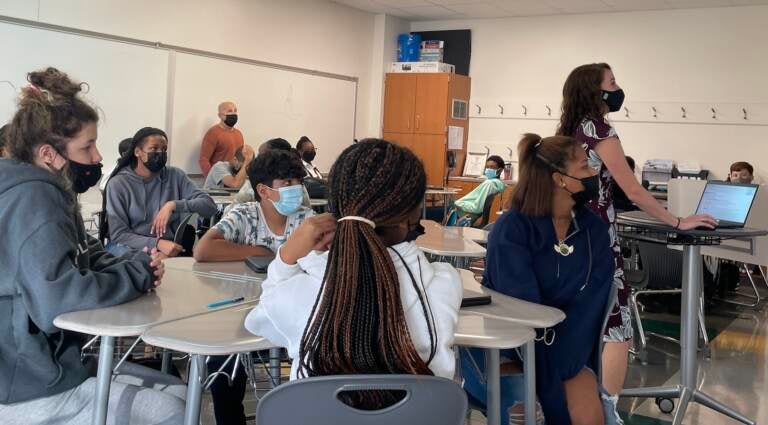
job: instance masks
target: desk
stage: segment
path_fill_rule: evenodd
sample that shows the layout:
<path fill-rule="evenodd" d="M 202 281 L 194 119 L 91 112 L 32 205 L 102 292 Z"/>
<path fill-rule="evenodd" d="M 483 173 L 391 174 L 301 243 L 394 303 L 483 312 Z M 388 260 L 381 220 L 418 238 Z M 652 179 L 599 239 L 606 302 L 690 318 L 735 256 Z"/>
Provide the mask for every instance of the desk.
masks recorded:
<path fill-rule="evenodd" d="M 212 196 L 211 197 L 216 205 L 221 207 L 222 209 L 232 204 L 236 203 L 236 194 L 229 194 L 231 195 L 224 196 L 220 195 Z"/>
<path fill-rule="evenodd" d="M 449 230 L 436 222 L 422 219 L 421 223 L 425 230 L 425 234 L 416 239 L 416 243 L 422 251 L 436 257 L 446 257 L 449 262 L 455 266 L 465 268 L 468 266 L 468 261 L 473 258 L 481 258 L 485 256 L 486 252 L 485 248 L 461 235 L 453 230 Z"/>
<path fill-rule="evenodd" d="M 325 211 L 327 207 L 328 203 L 328 199 L 310 199 L 310 205 L 312 209 L 319 213 L 321 213 Z"/>
<path fill-rule="evenodd" d="M 241 353 L 273 348 L 272 344 L 263 338 L 250 334 L 244 327 L 244 321 L 255 302 L 229 309 L 195 316 L 154 326 L 143 334 L 142 338 L 149 344 L 177 351 L 191 353 L 191 362 L 187 393 L 187 402 L 184 423 L 190 425 L 199 423 L 200 403 L 205 380 L 203 373 L 205 365 L 205 356 Z M 526 346 L 526 359 L 532 359 L 525 362 L 526 385 L 527 394 L 526 406 L 531 406 L 526 412 L 532 412 L 528 423 L 535 424 L 535 383 L 534 344 L 535 332 L 531 328 L 520 325 L 512 325 L 506 321 L 496 318 L 467 313 L 461 310 L 455 336 L 455 344 L 487 349 L 489 364 L 497 367 L 487 367 L 488 389 L 488 412 L 499 412 L 500 406 L 499 350 Z M 489 424 L 499 425 L 501 418 L 490 415 Z"/>
<path fill-rule="evenodd" d="M 702 273 L 701 245 L 718 245 L 723 239 L 742 238 L 753 238 L 766 235 L 768 231 L 744 228 L 740 229 L 695 230 L 684 231 L 676 230 L 640 211 L 618 214 L 619 234 L 623 237 L 663 244 L 683 245 L 683 270 L 682 283 L 680 380 L 680 384 L 672 387 L 656 387 L 629 389 L 622 391 L 620 395 L 626 397 L 650 397 L 679 398 L 679 404 L 673 420 L 673 425 L 681 425 L 689 403 L 697 402 L 745 424 L 754 424 L 754 422 L 698 389 L 698 313 L 703 273 Z"/>
<path fill-rule="evenodd" d="M 479 244 L 486 245 L 487 243 L 489 231 L 481 229 L 471 227 L 455 226 L 444 226 L 445 231 L 450 232 L 456 233 L 460 236 Z"/>
<path fill-rule="evenodd" d="M 423 214 L 422 218 L 426 219 L 426 200 L 428 196 L 441 195 L 443 196 L 444 217 L 447 216 L 449 200 L 455 197 L 456 194 L 460 192 L 460 189 L 454 188 L 444 188 L 440 189 L 427 189 L 425 193 L 425 197 L 423 207 Z"/>
<path fill-rule="evenodd" d="M 220 262 L 198 262 L 190 257 L 176 257 L 164 260 L 165 270 L 175 270 L 193 272 L 197 275 L 230 280 L 246 282 L 250 281 L 255 282 L 261 282 L 266 278 L 266 274 L 260 274 L 255 272 L 246 266 L 244 261 Z"/>
<path fill-rule="evenodd" d="M 201 275 L 187 271 L 182 271 L 169 268 L 166 272 L 162 284 L 153 292 L 144 295 L 130 302 L 111 307 L 66 313 L 59 316 L 54 320 L 54 325 L 61 329 L 93 335 L 101 336 L 101 341 L 98 365 L 95 407 L 93 424 L 106 424 L 107 407 L 114 349 L 114 338 L 139 336 L 153 325 L 206 313 L 212 311 L 205 306 L 211 302 L 243 296 L 246 300 L 258 297 L 262 289 L 259 283 L 238 281 Z M 221 309 L 236 307 L 231 305 Z"/>

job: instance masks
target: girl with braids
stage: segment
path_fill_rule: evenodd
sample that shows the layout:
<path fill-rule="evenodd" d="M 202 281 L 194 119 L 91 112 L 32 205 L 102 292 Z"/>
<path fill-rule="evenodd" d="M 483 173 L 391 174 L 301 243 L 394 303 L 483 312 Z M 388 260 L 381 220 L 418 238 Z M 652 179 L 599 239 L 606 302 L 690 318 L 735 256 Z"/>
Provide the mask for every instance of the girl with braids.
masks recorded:
<path fill-rule="evenodd" d="M 616 231 L 616 215 L 614 205 L 614 188 L 618 185 L 632 203 L 650 215 L 673 227 L 684 230 L 700 227 L 712 228 L 716 223 L 712 217 L 707 215 L 695 215 L 684 218 L 674 216 L 661 205 L 637 180 L 626 160 L 622 146 L 616 131 L 606 119 L 607 113 L 620 111 L 625 94 L 617 84 L 611 68 L 607 63 L 594 63 L 577 67 L 568 76 L 563 88 L 562 114 L 557 131 L 558 135 L 574 137 L 587 153 L 589 164 L 599 174 L 599 197 L 587 205 L 610 226 L 611 245 L 615 259 L 614 285 L 618 288 L 618 297 L 606 329 L 603 357 L 603 384 L 608 392 L 616 397 L 612 401 L 617 402 L 618 394 L 623 387 L 628 361 L 629 342 L 632 337 L 632 324 L 628 303 L 629 287 L 624 284 L 623 263 Z"/>
<path fill-rule="evenodd" d="M 453 338 L 462 296 L 462 285 L 457 271 L 448 264 L 428 262 L 414 241 L 424 230 L 418 222 L 427 182 L 421 161 L 409 150 L 380 139 L 367 139 L 347 148 L 338 158 L 330 172 L 329 214 L 309 218 L 288 238 L 269 267 L 260 302 L 248 316 L 245 325 L 248 330 L 286 348 L 293 361 L 290 378 L 340 374 L 431 374 L 451 379 L 454 374 Z M 357 406 L 377 407 L 387 402 L 375 394 L 358 401 Z"/>
<path fill-rule="evenodd" d="M 597 196 L 597 175 L 588 165 L 586 155 L 573 138 L 559 136 L 544 138 L 534 134 L 526 134 L 518 145 L 519 179 L 510 201 L 510 210 L 497 221 L 489 236 L 483 285 L 511 296 L 536 303 L 555 307 L 565 312 L 567 319 L 552 328 L 542 331 L 536 346 L 536 383 L 537 393 L 547 424 L 565 425 L 572 424 L 616 424 L 617 418 L 608 412 L 604 413 L 595 372 L 599 372 L 600 339 L 612 296 L 613 260 L 610 249 L 607 227 L 599 217 L 584 207 L 584 203 Z M 525 396 L 522 381 L 515 376 L 520 370 L 518 357 L 512 351 L 501 355 L 508 360 L 503 363 L 502 412 L 522 417 L 521 406 L 513 406 Z M 462 370 L 467 391 L 480 402 L 485 402 L 485 388 L 480 371 L 484 366 L 481 356 L 462 350 Z"/>
<path fill-rule="evenodd" d="M 0 243 L 0 331 L 0 416 L 4 425 L 51 424 L 89 424 L 93 414 L 96 382 L 81 359 L 80 352 L 85 341 L 82 335 L 58 329 L 53 322 L 56 317 L 66 312 L 107 307 L 133 300 L 159 284 L 165 270 L 156 251 L 136 253 L 119 258 L 106 253 L 100 242 L 85 233 L 76 195 L 99 183 L 102 158 L 96 146 L 98 116 L 95 110 L 78 95 L 82 86 L 54 68 L 28 73 L 30 85 L 23 89 L 7 135 L 7 159 L 0 159 L 0 231 L 4 236 Z M 180 424 L 184 408 L 184 387 L 179 380 L 136 365 L 126 364 L 129 375 L 121 375 L 111 384 L 108 423 L 113 424 L 118 420 L 139 424 Z M 178 390 L 165 392 L 150 389 L 153 383 Z"/>

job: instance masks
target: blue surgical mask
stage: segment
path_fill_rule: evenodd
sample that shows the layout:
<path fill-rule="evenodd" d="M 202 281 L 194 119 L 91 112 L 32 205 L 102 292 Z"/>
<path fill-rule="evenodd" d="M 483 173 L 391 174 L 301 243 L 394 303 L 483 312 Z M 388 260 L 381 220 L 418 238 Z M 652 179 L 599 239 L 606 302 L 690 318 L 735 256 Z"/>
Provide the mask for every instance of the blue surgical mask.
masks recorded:
<path fill-rule="evenodd" d="M 278 188 L 277 190 L 270 188 L 270 189 L 279 193 L 280 199 L 276 202 L 271 200 L 276 210 L 282 215 L 287 216 L 296 212 L 302 206 L 304 195 L 304 189 L 302 184 Z"/>
<path fill-rule="evenodd" d="M 489 179 L 494 179 L 498 177 L 498 170 L 487 168 L 486 168 L 484 172 L 484 175 Z"/>

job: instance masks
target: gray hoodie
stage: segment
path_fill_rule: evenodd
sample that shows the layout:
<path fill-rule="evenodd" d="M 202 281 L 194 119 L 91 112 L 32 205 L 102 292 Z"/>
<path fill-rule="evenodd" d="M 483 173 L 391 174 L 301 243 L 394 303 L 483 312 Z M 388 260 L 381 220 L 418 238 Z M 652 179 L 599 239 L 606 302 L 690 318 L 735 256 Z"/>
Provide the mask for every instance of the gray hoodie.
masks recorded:
<path fill-rule="evenodd" d="M 5 404 L 40 398 L 70 389 L 87 379 L 87 371 L 79 358 L 83 336 L 55 328 L 53 319 L 66 312 L 112 306 L 134 299 L 152 287 L 153 278 L 148 255 L 139 252 L 127 257 L 115 257 L 105 252 L 99 242 L 85 233 L 76 199 L 57 176 L 36 166 L 0 158 L 0 288 L 0 403 Z"/>
<path fill-rule="evenodd" d="M 154 248 L 157 244 L 157 236 L 149 234 L 155 217 L 161 207 L 168 201 L 175 201 L 176 207 L 166 229 L 164 229 L 163 239 L 172 240 L 175 232 L 182 218 L 188 213 L 196 213 L 203 217 L 212 217 L 217 211 L 216 205 L 210 196 L 196 187 L 183 171 L 177 168 L 168 166 L 147 180 L 137 174 L 128 165 L 109 180 L 106 191 L 106 209 L 110 240 L 140 251 L 145 247 Z"/>

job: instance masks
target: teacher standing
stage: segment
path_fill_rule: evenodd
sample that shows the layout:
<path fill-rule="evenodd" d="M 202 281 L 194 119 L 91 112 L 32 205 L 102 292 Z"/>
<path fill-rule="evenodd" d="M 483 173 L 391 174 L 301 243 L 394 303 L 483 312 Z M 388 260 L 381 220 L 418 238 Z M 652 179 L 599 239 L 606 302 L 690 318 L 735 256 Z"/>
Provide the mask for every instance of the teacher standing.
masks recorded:
<path fill-rule="evenodd" d="M 625 94 L 617 84 L 611 67 L 605 63 L 594 63 L 575 67 L 566 80 L 563 90 L 562 112 L 557 134 L 574 137 L 586 151 L 590 166 L 599 172 L 599 198 L 586 204 L 610 226 L 611 243 L 615 260 L 614 284 L 618 290 L 617 302 L 609 318 L 604 337 L 605 344 L 602 357 L 603 371 L 603 385 L 613 397 L 614 405 L 623 386 L 627 368 L 629 344 L 633 333 L 628 300 L 630 290 L 624 283 L 623 262 L 617 236 L 613 194 L 616 184 L 623 190 L 631 202 L 653 217 L 677 229 L 686 230 L 702 226 L 710 228 L 717 223 L 711 216 L 695 215 L 683 218 L 674 216 L 655 199 L 637 180 L 627 161 L 618 135 L 606 118 L 607 114 L 621 109 Z"/>

